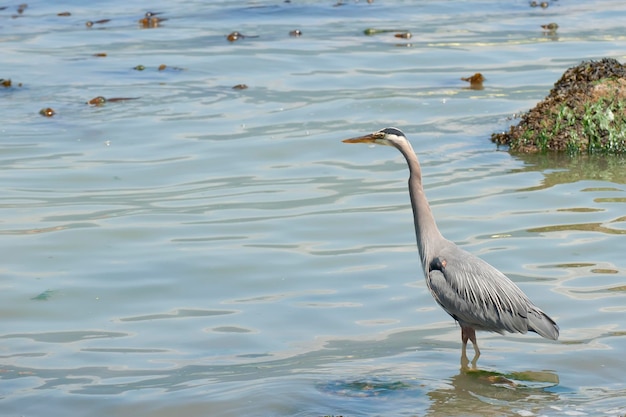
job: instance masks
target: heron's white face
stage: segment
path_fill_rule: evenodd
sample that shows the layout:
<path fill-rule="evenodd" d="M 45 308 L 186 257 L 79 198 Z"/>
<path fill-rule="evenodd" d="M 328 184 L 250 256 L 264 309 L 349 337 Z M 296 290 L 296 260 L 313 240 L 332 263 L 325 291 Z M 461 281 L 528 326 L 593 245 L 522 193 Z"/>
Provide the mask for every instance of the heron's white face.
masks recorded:
<path fill-rule="evenodd" d="M 372 133 L 362 136 L 343 140 L 343 142 L 348 143 L 371 143 L 388 146 L 394 146 L 394 143 L 398 143 L 407 140 L 403 132 L 396 128 L 392 127 L 388 127 Z"/>

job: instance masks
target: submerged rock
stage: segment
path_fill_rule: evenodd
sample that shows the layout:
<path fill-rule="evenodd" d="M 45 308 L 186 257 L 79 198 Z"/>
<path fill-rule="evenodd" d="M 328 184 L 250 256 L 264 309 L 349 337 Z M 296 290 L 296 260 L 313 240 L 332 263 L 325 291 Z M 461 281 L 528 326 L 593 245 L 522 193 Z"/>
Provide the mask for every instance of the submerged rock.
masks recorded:
<path fill-rule="evenodd" d="M 614 59 L 606 58 L 599 61 L 587 61 L 567 70 L 554 86 L 547 97 L 526 113 L 522 115 L 518 124 L 510 127 L 508 131 L 492 134 L 492 142 L 509 146 L 511 151 L 524 152 L 565 151 L 572 153 L 587 152 L 626 153 L 626 67 Z"/>

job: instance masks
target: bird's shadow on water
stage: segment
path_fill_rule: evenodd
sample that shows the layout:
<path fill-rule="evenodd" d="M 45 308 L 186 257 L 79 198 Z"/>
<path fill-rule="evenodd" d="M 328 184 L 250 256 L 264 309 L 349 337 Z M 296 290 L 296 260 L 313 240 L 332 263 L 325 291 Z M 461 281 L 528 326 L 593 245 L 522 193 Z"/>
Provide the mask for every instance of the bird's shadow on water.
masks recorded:
<path fill-rule="evenodd" d="M 396 352 L 385 350 L 388 356 L 382 356 L 373 362 L 371 356 L 364 366 L 360 366 L 357 354 L 353 369 L 355 373 L 362 372 L 360 377 L 324 381 L 317 384 L 317 389 L 328 395 L 343 397 L 351 404 L 356 397 L 369 402 L 377 402 L 388 411 L 384 404 L 391 402 L 399 409 L 412 409 L 421 415 L 436 416 L 471 415 L 509 415 L 514 406 L 534 413 L 547 408 L 559 399 L 559 395 L 550 390 L 559 385 L 559 375 L 550 371 L 499 371 L 479 368 L 476 356 L 471 361 L 462 359 L 458 371 L 446 374 L 460 362 L 444 362 L 456 355 L 457 349 L 451 345 L 443 347 L 431 346 L 419 350 L 400 348 L 407 339 L 419 340 L 419 331 L 407 331 L 389 335 L 386 340 L 374 342 L 382 345 L 399 343 L 400 350 Z M 442 362 L 434 357 L 442 357 Z"/>
<path fill-rule="evenodd" d="M 400 409 L 412 409 L 429 416 L 482 415 L 509 415 L 512 408 L 520 408 L 532 413 L 539 412 L 559 400 L 559 395 L 546 389 L 558 385 L 558 377 L 555 373 L 543 371 L 529 371 L 505 373 L 475 369 L 462 369 L 459 373 L 445 380 L 428 382 L 420 379 L 398 380 L 388 377 L 374 377 L 355 380 L 337 380 L 320 383 L 317 388 L 324 393 L 343 397 L 356 407 L 355 398 L 364 401 L 380 401 L 386 410 L 390 411 L 388 403 L 392 402 L 396 412 Z"/>
<path fill-rule="evenodd" d="M 430 381 L 413 378 L 409 380 L 399 380 L 388 377 L 374 377 L 355 380 L 337 380 L 320 383 L 317 388 L 324 393 L 343 397 L 349 400 L 360 399 L 364 401 L 380 401 L 384 404 L 392 401 L 395 408 L 419 410 L 428 416 L 485 415 L 509 415 L 512 408 L 520 408 L 532 413 L 539 412 L 559 400 L 559 395 L 546 389 L 559 385 L 559 378 L 555 373 L 547 371 L 528 371 L 504 373 L 477 369 L 461 369 L 457 374 L 441 381 Z"/>
<path fill-rule="evenodd" d="M 552 393 L 545 389 L 558 385 L 559 381 L 558 377 L 554 372 L 540 371 L 529 371 L 505 373 L 476 369 L 462 369 L 458 374 L 450 378 L 449 382 L 446 386 L 429 391 L 430 406 L 426 415 L 440 416 L 461 415 L 509 415 L 513 404 L 530 412 L 534 412 L 545 408 L 559 399 L 558 394 Z"/>

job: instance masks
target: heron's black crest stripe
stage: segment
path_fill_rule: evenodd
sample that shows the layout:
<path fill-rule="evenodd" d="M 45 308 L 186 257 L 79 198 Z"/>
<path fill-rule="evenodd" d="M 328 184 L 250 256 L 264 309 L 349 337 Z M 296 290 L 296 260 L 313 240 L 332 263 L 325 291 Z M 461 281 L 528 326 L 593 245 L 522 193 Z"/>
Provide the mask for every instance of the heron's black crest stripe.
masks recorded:
<path fill-rule="evenodd" d="M 389 128 L 382 129 L 381 131 L 387 134 L 390 134 L 402 137 L 406 136 L 403 133 L 403 132 L 396 128 L 392 127 L 387 127 Z"/>

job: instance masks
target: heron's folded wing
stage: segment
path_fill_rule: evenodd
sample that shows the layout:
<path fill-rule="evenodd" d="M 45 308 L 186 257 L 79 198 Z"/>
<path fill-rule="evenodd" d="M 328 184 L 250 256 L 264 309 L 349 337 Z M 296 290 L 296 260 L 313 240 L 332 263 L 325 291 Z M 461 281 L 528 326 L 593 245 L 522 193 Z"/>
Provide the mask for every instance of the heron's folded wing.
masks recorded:
<path fill-rule="evenodd" d="M 526 333 L 528 329 L 528 316 L 530 301 L 516 285 L 502 273 L 484 261 L 458 248 L 442 251 L 439 257 L 441 269 L 431 268 L 428 274 L 428 286 L 437 302 L 453 317 L 462 324 L 471 326 L 475 329 L 502 332 Z"/>

